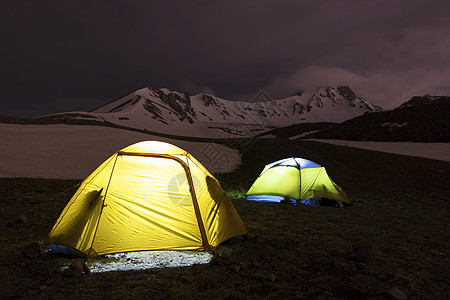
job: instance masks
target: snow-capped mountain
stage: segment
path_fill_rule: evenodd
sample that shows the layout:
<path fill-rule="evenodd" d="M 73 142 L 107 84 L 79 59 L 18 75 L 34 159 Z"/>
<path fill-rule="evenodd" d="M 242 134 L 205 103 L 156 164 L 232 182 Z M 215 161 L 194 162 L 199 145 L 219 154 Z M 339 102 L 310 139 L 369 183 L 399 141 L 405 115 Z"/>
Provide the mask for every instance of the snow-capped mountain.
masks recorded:
<path fill-rule="evenodd" d="M 131 128 L 169 134 L 202 137 L 224 137 L 224 135 L 243 136 L 252 136 L 271 128 L 291 125 L 299 123 L 328 122 L 342 122 L 367 112 L 381 111 L 380 107 L 371 104 L 362 98 L 356 96 L 354 92 L 347 86 L 327 87 L 320 88 L 313 92 L 304 92 L 285 98 L 277 100 L 271 100 L 269 96 L 262 91 L 253 102 L 226 100 L 218 97 L 203 93 L 191 96 L 189 94 L 163 89 L 143 88 L 100 107 L 90 112 L 76 112 L 57 114 L 62 118 L 94 120 Z"/>

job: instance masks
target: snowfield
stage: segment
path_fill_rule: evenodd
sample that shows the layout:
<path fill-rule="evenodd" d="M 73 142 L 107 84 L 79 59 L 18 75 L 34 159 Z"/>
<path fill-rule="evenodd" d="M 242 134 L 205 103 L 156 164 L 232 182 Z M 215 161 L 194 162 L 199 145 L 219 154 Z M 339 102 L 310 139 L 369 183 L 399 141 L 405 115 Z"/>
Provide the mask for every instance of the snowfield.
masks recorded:
<path fill-rule="evenodd" d="M 0 124 L 0 137 L 1 141 L 0 156 L 0 177 L 58 178 L 63 179 L 84 179 L 104 161 L 120 149 L 137 142 L 148 140 L 158 140 L 173 144 L 187 151 L 203 164 L 212 174 L 232 172 L 239 166 L 241 159 L 238 151 L 220 144 L 183 141 L 149 135 L 131 131 L 100 126 L 42 125 L 28 125 Z"/>
<path fill-rule="evenodd" d="M 84 179 L 104 161 L 120 149 L 137 142 L 147 140 L 157 140 L 171 143 L 189 152 L 197 159 L 213 174 L 233 172 L 241 164 L 241 157 L 238 151 L 221 144 L 213 143 L 182 141 L 125 130 L 99 126 L 43 125 L 30 125 L 0 124 L 0 137 L 1 141 L 0 156 L 0 177 L 58 178 L 63 179 Z M 314 139 L 314 141 L 359 148 L 446 161 L 450 161 L 450 143 L 416 143 L 364 142 L 337 140 L 324 140 Z"/>

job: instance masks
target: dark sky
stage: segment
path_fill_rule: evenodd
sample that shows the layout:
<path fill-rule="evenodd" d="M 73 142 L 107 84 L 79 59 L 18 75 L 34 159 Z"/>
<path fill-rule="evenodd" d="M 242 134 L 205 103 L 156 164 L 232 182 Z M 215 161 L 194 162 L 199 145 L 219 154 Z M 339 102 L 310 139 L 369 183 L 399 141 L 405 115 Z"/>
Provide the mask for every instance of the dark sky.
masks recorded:
<path fill-rule="evenodd" d="M 385 0 L 235 1 L 211 1 L 75 0 L 3 0 L 0 5 L 1 115 L 24 117 L 33 117 L 51 113 L 78 110 L 90 110 L 143 87 L 166 88 L 193 93 L 205 91 L 227 99 L 250 100 L 262 89 L 273 98 L 281 98 L 302 89 L 309 89 L 324 85 L 348 85 L 360 96 L 387 109 L 393 108 L 415 95 L 450 95 L 450 1 Z"/>

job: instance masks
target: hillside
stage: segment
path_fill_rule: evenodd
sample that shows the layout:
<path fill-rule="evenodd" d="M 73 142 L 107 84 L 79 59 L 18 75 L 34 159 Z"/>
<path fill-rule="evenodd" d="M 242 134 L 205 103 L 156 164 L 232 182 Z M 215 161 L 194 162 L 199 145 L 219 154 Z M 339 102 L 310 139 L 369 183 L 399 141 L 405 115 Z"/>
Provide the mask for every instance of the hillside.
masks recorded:
<path fill-rule="evenodd" d="M 305 138 L 333 139 L 338 139 L 360 141 L 408 142 L 450 142 L 450 97 L 446 96 L 430 96 L 426 95 L 421 97 L 414 97 L 397 108 L 392 110 L 365 114 L 346 121 L 339 124 L 335 124 L 318 132 L 312 133 Z M 298 129 L 297 134 L 303 132 Z M 295 131 L 292 131 L 292 135 L 295 135 Z"/>

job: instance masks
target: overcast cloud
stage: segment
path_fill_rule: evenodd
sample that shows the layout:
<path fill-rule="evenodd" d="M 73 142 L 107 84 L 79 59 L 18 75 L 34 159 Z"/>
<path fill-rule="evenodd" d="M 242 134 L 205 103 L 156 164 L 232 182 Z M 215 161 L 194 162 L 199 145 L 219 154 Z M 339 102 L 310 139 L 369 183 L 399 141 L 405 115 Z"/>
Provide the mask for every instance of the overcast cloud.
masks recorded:
<path fill-rule="evenodd" d="M 360 96 L 387 109 L 394 108 L 415 95 L 450 95 L 450 2 L 446 0 L 438 1 L 397 0 L 297 1 L 111 1 L 7 0 L 2 2 L 0 13 L 1 106 L 0 115 L 31 117 L 51 113 L 75 110 L 90 110 L 145 86 L 170 89 L 194 93 L 204 91 L 228 99 L 249 100 L 263 89 L 274 98 L 287 96 L 298 90 L 314 88 L 324 85 L 348 85 Z"/>

